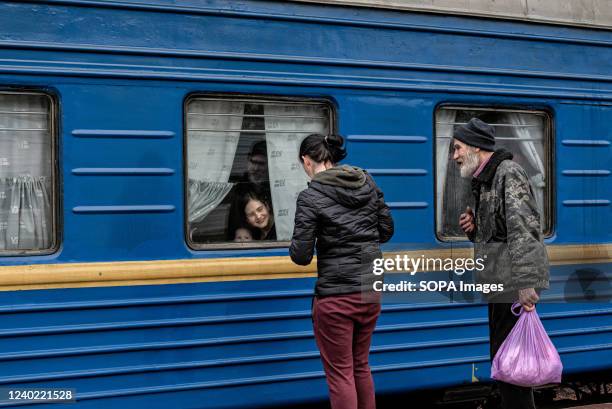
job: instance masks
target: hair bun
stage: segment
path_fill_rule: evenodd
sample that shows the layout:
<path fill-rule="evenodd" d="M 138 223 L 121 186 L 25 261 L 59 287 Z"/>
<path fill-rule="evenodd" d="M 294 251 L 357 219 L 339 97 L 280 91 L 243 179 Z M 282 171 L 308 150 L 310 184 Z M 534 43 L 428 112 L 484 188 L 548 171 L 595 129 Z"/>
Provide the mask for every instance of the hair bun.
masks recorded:
<path fill-rule="evenodd" d="M 331 146 L 342 147 L 344 141 L 342 137 L 342 136 L 335 134 L 331 134 L 326 137 L 327 144 Z"/>
<path fill-rule="evenodd" d="M 346 150 L 342 147 L 344 143 L 344 139 L 339 135 L 335 134 L 331 134 L 328 138 L 328 143 L 332 157 L 332 162 L 337 163 L 344 159 L 347 155 Z"/>

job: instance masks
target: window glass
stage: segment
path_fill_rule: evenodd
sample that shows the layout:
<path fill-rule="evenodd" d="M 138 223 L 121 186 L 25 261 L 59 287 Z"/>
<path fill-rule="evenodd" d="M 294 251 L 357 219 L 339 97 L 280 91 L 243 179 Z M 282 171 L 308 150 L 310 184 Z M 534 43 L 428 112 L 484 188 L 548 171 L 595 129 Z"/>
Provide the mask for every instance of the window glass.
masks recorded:
<path fill-rule="evenodd" d="M 189 100 L 186 110 L 186 127 L 188 202 L 188 233 L 190 242 L 195 246 L 208 244 L 258 242 L 254 245 L 290 240 L 293 228 L 296 198 L 300 191 L 307 187 L 307 179 L 298 157 L 300 143 L 308 135 L 314 133 L 329 134 L 331 113 L 329 105 L 324 103 L 250 99 L 211 98 L 203 97 Z"/>
<path fill-rule="evenodd" d="M 436 217 L 437 233 L 439 237 L 448 240 L 456 239 L 461 240 L 466 239 L 458 223 L 459 216 L 469 204 L 473 208 L 474 202 L 471 190 L 471 178 L 461 178 L 458 167 L 452 159 L 451 142 L 453 131 L 456 126 L 467 123 L 471 118 L 476 117 L 493 126 L 496 133 L 496 149 L 504 148 L 514 155 L 514 160 L 522 166 L 528 174 L 541 214 L 543 231 L 548 232 L 550 225 L 549 199 L 550 195 L 548 165 L 549 156 L 545 154 L 548 150 L 549 117 L 543 112 L 456 107 L 442 107 L 436 111 L 436 196 L 437 213 Z"/>
<path fill-rule="evenodd" d="M 39 251 L 54 248 L 53 203 L 53 158 L 51 101 L 47 95 L 0 93 L 0 251 L 5 254 L 21 253 L 27 251 Z"/>

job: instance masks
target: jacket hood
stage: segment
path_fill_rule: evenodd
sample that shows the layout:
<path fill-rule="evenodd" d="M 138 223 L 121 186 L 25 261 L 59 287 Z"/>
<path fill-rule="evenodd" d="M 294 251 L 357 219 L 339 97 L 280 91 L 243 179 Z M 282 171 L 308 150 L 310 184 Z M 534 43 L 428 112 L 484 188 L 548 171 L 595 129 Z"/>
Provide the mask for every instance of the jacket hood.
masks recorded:
<path fill-rule="evenodd" d="M 472 178 L 471 185 L 472 192 L 475 198 L 475 205 L 478 209 L 481 186 L 484 185 L 490 186 L 497 170 L 500 164 L 505 160 L 513 160 L 513 155 L 508 150 L 500 149 L 495 151 L 482 171 L 477 177 Z"/>
<path fill-rule="evenodd" d="M 360 168 L 347 165 L 334 167 L 318 173 L 313 178 L 309 186 L 346 207 L 353 208 L 359 207 L 365 205 L 372 197 L 373 187 L 368 183 L 366 173 Z"/>
<path fill-rule="evenodd" d="M 477 183 L 485 183 L 490 184 L 496 172 L 499 165 L 505 160 L 509 160 L 513 159 L 513 155 L 508 151 L 504 149 L 499 149 L 493 153 L 489 161 L 485 166 L 481 173 L 478 177 L 474 178 Z"/>
<path fill-rule="evenodd" d="M 312 180 L 327 185 L 345 187 L 351 189 L 359 188 L 365 184 L 366 178 L 364 171 L 360 168 L 347 165 L 343 165 L 338 167 L 333 167 L 324 171 L 317 173 Z"/>

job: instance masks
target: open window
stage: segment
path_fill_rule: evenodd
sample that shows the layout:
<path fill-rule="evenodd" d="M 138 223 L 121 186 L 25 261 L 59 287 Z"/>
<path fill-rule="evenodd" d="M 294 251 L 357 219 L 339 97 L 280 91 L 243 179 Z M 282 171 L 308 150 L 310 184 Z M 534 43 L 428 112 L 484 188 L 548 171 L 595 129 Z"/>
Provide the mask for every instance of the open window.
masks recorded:
<path fill-rule="evenodd" d="M 330 104 L 324 101 L 220 96 L 195 96 L 186 101 L 187 219 L 188 242 L 195 248 L 234 247 L 265 247 L 285 245 L 292 235 L 297 195 L 307 187 L 307 179 L 298 157 L 300 143 L 307 136 L 313 133 L 329 134 L 332 122 L 332 110 Z"/>
<path fill-rule="evenodd" d="M 54 177 L 54 103 L 48 95 L 25 92 L 0 92 L 0 255 L 38 254 L 52 252 L 56 247 Z"/>
<path fill-rule="evenodd" d="M 504 148 L 514 155 L 514 160 L 522 166 L 528 174 L 540 211 L 542 228 L 545 234 L 549 234 L 551 229 L 551 160 L 550 150 L 551 144 L 551 118 L 546 112 L 541 111 L 443 106 L 437 109 L 435 116 L 436 146 L 436 228 L 438 237 L 444 241 L 467 240 L 458 223 L 459 216 L 467 206 L 475 206 L 471 190 L 471 182 L 469 178 L 461 178 L 458 167 L 452 159 L 451 142 L 454 128 L 467 122 L 475 116 L 496 128 L 496 149 Z"/>

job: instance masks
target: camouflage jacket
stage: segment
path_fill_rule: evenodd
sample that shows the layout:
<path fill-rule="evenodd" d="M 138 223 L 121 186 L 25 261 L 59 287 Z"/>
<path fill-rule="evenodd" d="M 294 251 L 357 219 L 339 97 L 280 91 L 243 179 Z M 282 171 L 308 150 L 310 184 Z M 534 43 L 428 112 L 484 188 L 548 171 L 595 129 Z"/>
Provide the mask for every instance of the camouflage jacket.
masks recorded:
<path fill-rule="evenodd" d="M 547 253 L 542 238 L 539 213 L 533 192 L 526 173 L 522 167 L 512 160 L 512 154 L 503 150 L 497 150 L 492 156 L 481 173 L 472 180 L 472 188 L 475 198 L 475 231 L 467 236 L 475 245 L 474 258 L 484 258 L 484 271 L 475 271 L 477 283 L 504 284 L 504 294 L 526 288 L 546 289 L 549 285 L 549 269 Z"/>

